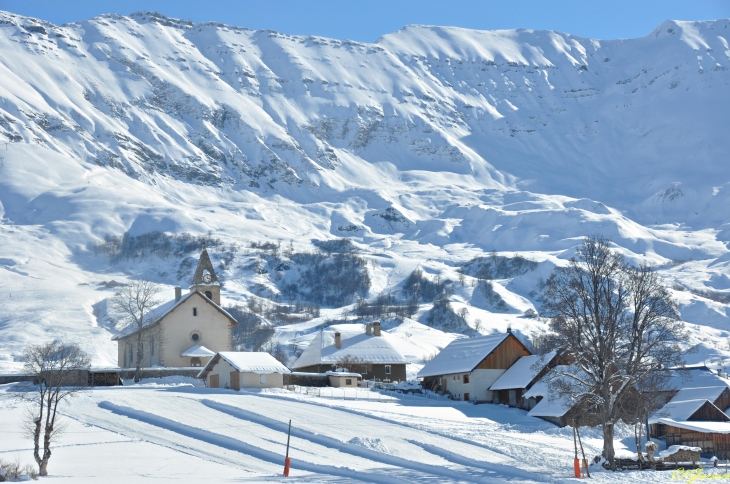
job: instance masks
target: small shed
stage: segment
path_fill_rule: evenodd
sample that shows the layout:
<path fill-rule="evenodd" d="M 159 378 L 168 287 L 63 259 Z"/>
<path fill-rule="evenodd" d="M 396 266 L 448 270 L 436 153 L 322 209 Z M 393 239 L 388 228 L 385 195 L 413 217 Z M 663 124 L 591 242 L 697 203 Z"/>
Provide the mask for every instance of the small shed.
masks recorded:
<path fill-rule="evenodd" d="M 350 372 L 344 371 L 329 371 L 325 373 L 329 379 L 329 385 L 333 387 L 358 387 L 358 381 L 362 378 L 361 374 L 357 373 Z"/>
<path fill-rule="evenodd" d="M 557 353 L 553 351 L 543 355 L 536 355 L 524 356 L 520 358 L 490 386 L 493 396 L 493 403 L 497 403 L 530 410 L 536 405 L 535 399 L 523 399 L 523 394 L 544 376 L 556 363 Z"/>
<path fill-rule="evenodd" d="M 205 380 L 206 384 L 209 388 L 229 388 L 237 391 L 243 388 L 283 388 L 283 375 L 290 373 L 289 369 L 268 353 L 262 352 L 217 352 L 199 374 L 198 378 Z"/>

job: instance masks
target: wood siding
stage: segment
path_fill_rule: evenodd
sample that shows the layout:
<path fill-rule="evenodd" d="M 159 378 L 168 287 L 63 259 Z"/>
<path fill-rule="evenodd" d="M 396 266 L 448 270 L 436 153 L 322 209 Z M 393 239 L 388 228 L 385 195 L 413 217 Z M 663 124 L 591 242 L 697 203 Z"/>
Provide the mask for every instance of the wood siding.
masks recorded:
<path fill-rule="evenodd" d="M 521 344 L 514 335 L 511 334 L 484 359 L 479 364 L 475 369 L 507 369 L 513 365 L 521 356 L 530 356 L 531 352 Z"/>
<path fill-rule="evenodd" d="M 706 401 L 703 405 L 688 418 L 689 421 L 706 421 L 725 422 L 730 421 L 730 418 L 710 402 Z"/>
<path fill-rule="evenodd" d="M 730 459 L 730 435 L 698 432 L 666 425 L 664 438 L 668 447 L 672 445 L 683 445 L 697 447 L 701 448 L 703 454 L 711 454 L 722 460 Z"/>
<path fill-rule="evenodd" d="M 215 374 L 213 374 L 209 376 L 209 387 L 212 388 L 219 388 L 219 375 Z"/>
<path fill-rule="evenodd" d="M 237 391 L 240 390 L 240 375 L 238 371 L 233 371 L 231 372 L 230 373 L 230 388 Z"/>

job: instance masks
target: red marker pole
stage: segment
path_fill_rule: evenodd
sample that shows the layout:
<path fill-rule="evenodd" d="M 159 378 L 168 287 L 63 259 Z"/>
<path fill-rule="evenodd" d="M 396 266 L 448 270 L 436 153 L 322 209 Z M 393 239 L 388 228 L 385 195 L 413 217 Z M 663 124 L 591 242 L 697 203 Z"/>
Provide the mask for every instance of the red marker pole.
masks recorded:
<path fill-rule="evenodd" d="M 291 427 L 291 419 L 289 422 L 288 431 L 287 444 L 285 462 L 284 472 L 284 476 L 287 477 L 289 476 L 290 467 L 289 448 L 290 443 Z"/>

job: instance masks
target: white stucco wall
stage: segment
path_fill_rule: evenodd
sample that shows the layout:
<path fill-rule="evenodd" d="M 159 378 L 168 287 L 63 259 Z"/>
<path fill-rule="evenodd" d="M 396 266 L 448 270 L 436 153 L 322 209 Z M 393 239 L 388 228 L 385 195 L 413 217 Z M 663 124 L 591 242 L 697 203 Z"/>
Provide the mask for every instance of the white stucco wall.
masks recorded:
<path fill-rule="evenodd" d="M 261 383 L 261 374 L 257 373 L 247 372 L 245 373 L 241 373 L 240 378 L 241 388 L 283 388 L 283 375 L 278 373 L 271 373 L 265 374 L 266 383 Z"/>
<path fill-rule="evenodd" d="M 161 357 L 163 366 L 172 367 L 185 367 L 190 365 L 190 357 L 180 357 L 181 353 L 196 344 L 200 344 L 214 352 L 225 351 L 231 351 L 231 321 L 199 294 L 194 294 L 176 308 L 160 323 L 162 327 Z M 197 342 L 193 340 L 192 335 L 196 331 L 200 336 Z M 193 316 L 193 308 L 197 308 L 197 316 Z M 203 359 L 203 364 L 207 363 L 207 359 Z"/>
<path fill-rule="evenodd" d="M 501 369 L 478 369 L 469 373 L 469 383 L 464 383 L 464 373 L 448 375 L 443 376 L 447 379 L 446 386 L 446 390 L 459 400 L 463 400 L 465 393 L 469 393 L 469 400 L 486 401 L 492 401 L 492 392 L 487 389 L 507 370 Z M 454 377 L 460 377 L 456 380 Z"/>
<path fill-rule="evenodd" d="M 201 344 L 214 352 L 225 351 L 231 351 L 231 321 L 217 309 L 206 301 L 205 297 L 199 294 L 194 294 L 177 307 L 158 324 L 146 331 L 144 335 L 144 357 L 142 366 L 188 367 L 191 363 L 191 358 L 179 356 L 182 352 L 197 344 Z M 136 334 L 122 340 L 118 341 L 118 366 L 134 367 L 134 358 L 130 362 L 129 351 L 130 344 L 136 347 Z M 149 343 L 153 338 L 155 345 L 155 354 L 151 356 Z M 195 331 L 201 336 L 197 341 L 192 340 L 192 335 Z M 206 364 L 209 358 L 201 358 L 202 367 Z M 193 308 L 197 308 L 197 316 L 193 316 Z"/>
<path fill-rule="evenodd" d="M 206 383 L 210 388 L 210 375 L 219 375 L 219 388 L 230 388 L 230 373 L 235 370 L 229 363 L 222 359 L 221 358 L 218 362 L 208 374 Z"/>

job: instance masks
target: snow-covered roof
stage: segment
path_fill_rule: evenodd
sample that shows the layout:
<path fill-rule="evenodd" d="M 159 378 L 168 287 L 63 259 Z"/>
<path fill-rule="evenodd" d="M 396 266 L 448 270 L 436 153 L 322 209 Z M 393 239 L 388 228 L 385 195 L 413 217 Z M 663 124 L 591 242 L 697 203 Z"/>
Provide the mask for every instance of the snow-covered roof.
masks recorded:
<path fill-rule="evenodd" d="M 556 352 L 552 351 L 544 355 L 538 355 L 524 356 L 520 358 L 504 373 L 491 385 L 490 390 L 496 390 L 519 389 L 526 388 L 534 379 L 556 356 Z"/>
<path fill-rule="evenodd" d="M 652 415 L 649 419 L 649 423 L 655 423 L 664 418 L 679 421 L 686 421 L 706 403 L 713 404 L 706 399 L 692 399 L 694 400 L 675 401 L 671 401 L 665 405 L 659 410 Z"/>
<path fill-rule="evenodd" d="M 649 423 L 659 423 L 703 433 L 709 433 L 730 434 L 730 422 L 700 421 L 677 421 L 670 418 L 661 418 L 654 422 Z"/>
<path fill-rule="evenodd" d="M 171 300 L 158 306 L 151 310 L 144 316 L 143 325 L 145 328 L 157 323 L 190 298 L 197 294 L 207 303 L 212 305 L 235 325 L 237 324 L 236 320 L 226 311 L 211 300 L 199 292 L 190 292 L 181 296 L 179 300 Z M 111 340 L 117 340 L 122 339 L 132 334 L 136 333 L 137 329 L 136 325 L 132 324 L 115 335 Z"/>
<path fill-rule="evenodd" d="M 341 337 L 341 348 L 336 348 L 335 343 L 334 331 L 320 331 L 292 366 L 294 368 L 300 368 L 322 364 L 334 364 L 347 356 L 358 359 L 364 362 L 382 364 L 406 364 L 410 362 L 399 352 L 391 341 L 392 337 L 385 332 L 381 332 L 381 336 L 370 336 L 361 331 L 347 338 Z"/>
<path fill-rule="evenodd" d="M 552 399 L 546 396 L 531 409 L 527 414 L 534 417 L 561 417 L 567 413 L 574 404 L 574 403 L 569 397 L 563 396 L 554 396 Z"/>
<path fill-rule="evenodd" d="M 725 386 L 730 386 L 730 380 L 720 377 L 705 366 L 688 368 L 684 371 L 674 371 L 667 382 L 667 387 L 677 389 L 693 387 L 693 388 L 702 387 Z"/>
<path fill-rule="evenodd" d="M 728 386 L 724 385 L 720 386 L 681 388 L 674 397 L 669 401 L 682 401 L 700 399 L 705 399 L 714 403 L 723 393 L 724 391 L 728 390 Z"/>
<path fill-rule="evenodd" d="M 189 348 L 181 353 L 181 357 L 210 357 L 215 355 L 216 353 L 202 345 L 198 344 Z"/>
<path fill-rule="evenodd" d="M 199 374 L 197 378 L 204 378 L 222 358 L 239 372 L 250 372 L 262 374 L 275 373 L 290 373 L 290 370 L 268 353 L 264 352 L 218 352 L 208 363 Z"/>
<path fill-rule="evenodd" d="M 418 374 L 419 378 L 426 377 L 446 375 L 458 373 L 470 372 L 495 349 L 506 339 L 510 336 L 510 333 L 500 334 L 454 340 L 448 345 L 420 370 Z"/>
<path fill-rule="evenodd" d="M 342 377 L 361 378 L 362 378 L 362 375 L 358 373 L 350 372 L 331 371 L 327 371 L 325 374 L 328 376 Z"/>

